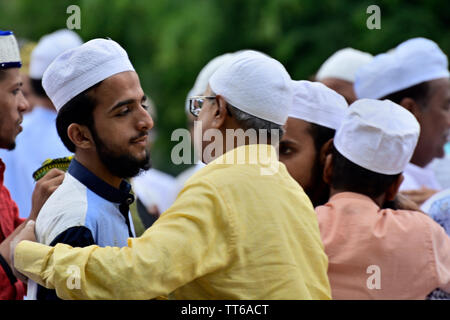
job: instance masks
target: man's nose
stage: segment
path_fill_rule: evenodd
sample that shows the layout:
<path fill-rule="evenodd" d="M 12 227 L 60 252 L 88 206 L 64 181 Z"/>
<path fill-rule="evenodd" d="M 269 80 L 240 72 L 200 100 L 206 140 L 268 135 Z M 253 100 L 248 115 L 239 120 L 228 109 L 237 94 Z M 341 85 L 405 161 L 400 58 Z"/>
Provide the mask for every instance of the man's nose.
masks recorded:
<path fill-rule="evenodd" d="M 143 108 L 142 107 L 141 111 L 138 116 L 138 125 L 140 130 L 150 130 L 152 127 L 153 129 L 154 124 L 153 120 L 148 111 Z"/>
<path fill-rule="evenodd" d="M 28 101 L 24 96 L 21 90 L 20 93 L 18 108 L 19 112 L 22 113 L 26 112 L 30 107 L 30 105 Z"/>

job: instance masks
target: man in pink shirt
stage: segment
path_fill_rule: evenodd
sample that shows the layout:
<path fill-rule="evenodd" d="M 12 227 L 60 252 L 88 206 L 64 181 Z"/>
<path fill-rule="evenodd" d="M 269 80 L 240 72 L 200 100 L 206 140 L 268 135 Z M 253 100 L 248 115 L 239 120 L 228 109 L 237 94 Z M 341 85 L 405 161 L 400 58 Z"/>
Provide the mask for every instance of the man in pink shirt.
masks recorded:
<path fill-rule="evenodd" d="M 411 158 L 418 140 L 420 129 L 419 123 L 409 111 L 388 100 L 381 101 L 366 99 L 356 101 L 350 106 L 348 114 L 337 131 L 333 142 L 334 146 L 332 154 L 327 156 L 324 172 L 324 180 L 330 184 L 330 201 L 324 205 L 316 208 L 322 238 L 329 261 L 328 274 L 334 299 L 425 299 L 430 292 L 438 288 L 450 293 L 450 239 L 441 226 L 424 213 L 416 211 L 381 209 L 383 203 L 393 200 L 403 179 L 402 173 Z"/>

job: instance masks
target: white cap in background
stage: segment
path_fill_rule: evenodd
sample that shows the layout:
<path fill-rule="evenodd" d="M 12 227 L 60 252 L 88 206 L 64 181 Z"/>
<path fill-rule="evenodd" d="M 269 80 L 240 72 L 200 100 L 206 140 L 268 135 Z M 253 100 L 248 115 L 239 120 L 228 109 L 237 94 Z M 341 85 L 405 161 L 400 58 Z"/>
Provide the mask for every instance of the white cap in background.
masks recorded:
<path fill-rule="evenodd" d="M 364 52 L 351 48 L 346 48 L 340 50 L 336 52 L 325 61 L 320 68 L 316 75 L 316 79 L 320 81 L 327 78 L 335 78 L 345 80 L 350 82 L 354 82 L 355 78 L 356 71 L 362 66 L 372 61 L 373 57 L 371 54 Z"/>
<path fill-rule="evenodd" d="M 292 81 L 293 95 L 293 104 L 288 116 L 337 130 L 348 112 L 348 105 L 344 97 L 333 90 L 318 82 L 302 81 Z"/>
<path fill-rule="evenodd" d="M 33 79 L 41 79 L 45 71 L 52 61 L 60 54 L 67 50 L 81 45 L 83 42 L 79 35 L 72 31 L 67 29 L 62 29 L 42 37 L 32 52 L 30 61 L 29 76 Z"/>
<path fill-rule="evenodd" d="M 189 98 L 193 96 L 197 96 L 203 94 L 207 87 L 209 82 L 209 80 L 212 75 L 220 66 L 228 61 L 233 55 L 233 53 L 227 53 L 222 55 L 221 55 L 214 58 L 205 65 L 200 72 L 197 77 L 194 84 L 193 88 L 189 92 L 187 96 L 185 109 L 188 114 L 189 112 Z"/>
<path fill-rule="evenodd" d="M 447 57 L 435 42 L 424 38 L 413 38 L 402 43 L 389 52 L 377 55 L 372 62 L 360 68 L 357 73 L 354 88 L 356 94 L 358 98 L 364 98 L 379 99 L 391 94 L 413 86 L 423 82 L 441 78 L 448 78 L 449 76 Z"/>

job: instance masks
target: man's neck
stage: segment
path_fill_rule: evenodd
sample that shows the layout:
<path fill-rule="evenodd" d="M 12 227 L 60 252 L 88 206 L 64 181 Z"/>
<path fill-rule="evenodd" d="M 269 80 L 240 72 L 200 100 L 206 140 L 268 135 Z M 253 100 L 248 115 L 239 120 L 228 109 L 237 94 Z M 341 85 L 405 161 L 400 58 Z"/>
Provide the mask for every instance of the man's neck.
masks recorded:
<path fill-rule="evenodd" d="M 107 169 L 101 162 L 97 155 L 92 156 L 88 156 L 82 153 L 75 153 L 75 159 L 85 167 L 99 178 L 114 187 L 119 189 L 121 183 L 123 179 L 119 177 L 112 175 Z"/>
<path fill-rule="evenodd" d="M 382 195 L 376 198 L 370 197 L 370 199 L 376 203 L 380 208 L 382 208 L 385 201 L 385 194 L 383 193 Z M 344 192 L 351 192 L 361 194 L 361 193 L 356 192 L 348 190 L 339 189 L 335 189 L 331 187 L 330 188 L 330 198 L 336 194 Z"/>

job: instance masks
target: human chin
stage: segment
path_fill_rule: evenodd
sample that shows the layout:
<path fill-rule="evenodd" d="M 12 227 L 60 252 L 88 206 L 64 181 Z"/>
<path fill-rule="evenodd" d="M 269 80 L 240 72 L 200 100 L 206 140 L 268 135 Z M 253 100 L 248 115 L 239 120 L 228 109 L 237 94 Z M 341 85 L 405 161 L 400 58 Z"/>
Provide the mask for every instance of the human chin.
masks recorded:
<path fill-rule="evenodd" d="M 9 145 L 7 145 L 6 149 L 10 151 L 14 150 L 16 146 L 16 144 L 14 140 L 12 143 L 11 141 Z"/>
<path fill-rule="evenodd" d="M 10 137 L 6 140 L 6 139 L 1 142 L 0 143 L 0 148 L 2 148 L 12 151 L 10 150 L 14 150 L 16 146 L 15 137 L 18 135 L 14 135 L 16 136 Z"/>
<path fill-rule="evenodd" d="M 144 158 L 139 159 L 128 154 L 124 154 L 118 155 L 101 153 L 100 157 L 103 163 L 106 167 L 112 174 L 116 176 L 124 179 L 131 178 L 137 175 L 142 171 L 148 171 L 151 167 L 150 155 L 147 152 Z"/>

